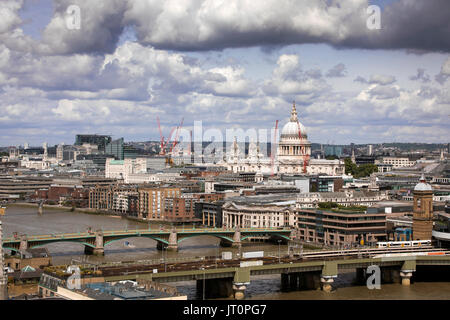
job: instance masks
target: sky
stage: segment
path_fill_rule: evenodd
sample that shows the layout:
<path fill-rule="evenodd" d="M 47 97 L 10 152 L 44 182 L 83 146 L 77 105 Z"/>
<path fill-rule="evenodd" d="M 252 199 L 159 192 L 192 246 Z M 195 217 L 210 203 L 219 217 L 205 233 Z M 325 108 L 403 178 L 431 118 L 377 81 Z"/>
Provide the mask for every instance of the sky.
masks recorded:
<path fill-rule="evenodd" d="M 289 119 L 293 101 L 311 142 L 336 144 L 397 142 L 447 143 L 450 135 L 450 0 L 411 1 L 407 0 L 269 0 L 261 1 L 239 0 L 109 0 L 100 1 L 66 0 L 1 0 L 0 5 L 0 146 L 73 143 L 76 134 L 107 134 L 130 141 L 159 140 L 158 116 L 165 136 L 183 120 L 183 128 L 191 129 L 195 121 L 202 121 L 203 129 L 272 129 L 278 119 L 282 127 Z M 374 11 L 366 11 L 371 4 L 380 7 L 379 29 L 375 28 Z M 79 8 L 79 21 L 68 8 L 74 5 Z M 77 20 L 80 28 L 73 28 Z"/>

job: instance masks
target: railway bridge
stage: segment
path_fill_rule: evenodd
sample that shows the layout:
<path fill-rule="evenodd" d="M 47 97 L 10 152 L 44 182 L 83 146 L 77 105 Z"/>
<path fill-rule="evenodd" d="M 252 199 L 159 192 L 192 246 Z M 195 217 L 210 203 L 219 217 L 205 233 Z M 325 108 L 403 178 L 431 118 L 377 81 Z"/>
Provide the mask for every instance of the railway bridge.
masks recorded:
<path fill-rule="evenodd" d="M 251 237 L 267 236 L 284 241 L 289 241 L 291 232 L 290 228 L 255 228 L 235 229 L 213 228 L 199 228 L 181 229 L 173 228 L 169 230 L 160 229 L 156 230 L 148 229 L 105 231 L 101 230 L 75 233 L 36 235 L 29 236 L 25 235 L 15 236 L 3 239 L 3 248 L 15 251 L 27 250 L 29 248 L 34 248 L 57 242 L 74 242 L 84 244 L 86 254 L 104 255 L 104 247 L 113 242 L 129 238 L 142 237 L 152 239 L 156 241 L 158 250 L 164 249 L 177 251 L 179 243 L 184 240 L 192 237 L 209 235 L 221 239 L 221 246 L 240 247 L 243 241 Z"/>
<path fill-rule="evenodd" d="M 417 269 L 421 269 L 422 274 L 438 273 L 443 270 L 443 276 L 450 271 L 450 252 L 434 248 L 409 249 L 374 249 L 363 252 L 356 250 L 344 252 L 328 252 L 306 253 L 301 257 L 265 257 L 253 262 L 248 261 L 244 265 L 242 260 L 190 262 L 170 265 L 136 266 L 110 267 L 100 268 L 104 281 L 134 280 L 140 282 L 160 282 L 197 281 L 197 292 L 205 292 L 212 297 L 233 297 L 237 299 L 244 299 L 246 287 L 250 284 L 251 276 L 273 274 L 281 274 L 281 290 L 294 290 L 321 289 L 326 292 L 332 291 L 334 279 L 341 273 L 357 270 L 356 275 L 357 282 L 361 285 L 365 284 L 367 277 L 371 275 L 367 271 L 369 266 L 378 266 L 380 271 L 380 280 L 384 283 L 400 283 L 406 286 L 410 285 L 411 280 Z M 424 267 L 426 271 L 422 272 Z"/>

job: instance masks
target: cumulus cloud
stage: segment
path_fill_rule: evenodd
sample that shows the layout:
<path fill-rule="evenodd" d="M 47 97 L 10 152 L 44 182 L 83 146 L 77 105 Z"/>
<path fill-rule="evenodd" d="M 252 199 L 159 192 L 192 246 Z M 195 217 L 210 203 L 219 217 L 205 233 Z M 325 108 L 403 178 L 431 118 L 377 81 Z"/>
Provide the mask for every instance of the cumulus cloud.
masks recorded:
<path fill-rule="evenodd" d="M 339 63 L 329 70 L 326 75 L 328 77 L 345 77 L 347 74 L 346 67 L 343 63 Z"/>
<path fill-rule="evenodd" d="M 369 79 L 370 80 L 367 80 L 363 77 L 359 76 L 353 81 L 358 82 L 365 84 L 372 84 L 387 85 L 392 84 L 396 82 L 396 78 L 394 76 L 386 75 L 371 75 Z"/>
<path fill-rule="evenodd" d="M 0 4 L 0 34 L 6 33 L 11 31 L 20 25 L 22 21 L 18 13 L 19 9 L 23 6 L 23 0 L 3 0 Z"/>
<path fill-rule="evenodd" d="M 414 81 L 419 80 L 423 82 L 429 82 L 430 80 L 430 79 L 429 75 L 425 73 L 425 69 L 421 68 L 418 68 L 417 70 L 417 74 L 409 77 L 409 79 Z"/>
<path fill-rule="evenodd" d="M 10 46 L 27 46 L 46 54 L 99 53 L 113 53 L 122 32 L 129 27 L 136 31 L 137 40 L 142 44 L 160 49 L 186 51 L 219 50 L 232 47 L 269 46 L 310 43 L 326 43 L 336 47 L 349 48 L 390 49 L 406 49 L 412 52 L 422 52 L 433 51 L 450 52 L 450 40 L 448 36 L 450 3 L 446 0 L 430 0 L 413 4 L 408 0 L 399 0 L 385 6 L 381 14 L 381 30 L 369 30 L 366 25 L 369 15 L 366 10 L 371 3 L 367 0 L 320 0 L 316 1 L 302 0 L 295 1 L 283 0 L 252 1 L 248 0 L 217 1 L 213 0 L 110 0 L 106 3 L 98 1 L 70 0 L 54 0 L 54 15 L 44 30 L 41 43 L 34 43 L 22 36 L 7 39 Z M 6 0 L 1 3 L 0 33 L 10 31 L 22 22 L 16 11 L 23 5 L 23 0 Z M 67 28 L 68 15 L 66 11 L 70 5 L 78 5 L 81 10 L 81 30 L 71 30 Z"/>
<path fill-rule="evenodd" d="M 120 37 L 125 27 L 122 22 L 123 16 L 127 7 L 127 1 L 117 0 L 108 0 L 107 3 L 100 1 L 66 0 L 54 1 L 54 14 L 50 22 L 43 31 L 42 40 L 38 47 L 38 51 L 47 54 L 62 54 L 108 52 L 113 52 Z M 66 10 L 73 5 L 80 7 L 80 29 L 71 29 L 67 27 L 68 19 L 72 19 L 71 15 Z"/>
<path fill-rule="evenodd" d="M 400 96 L 399 91 L 398 89 L 394 87 L 380 86 L 375 86 L 374 88 L 370 89 L 369 94 L 373 97 L 377 98 L 378 99 L 390 99 L 395 98 Z"/>
<path fill-rule="evenodd" d="M 440 73 L 435 76 L 435 80 L 441 84 L 441 85 L 445 83 L 446 81 L 450 76 L 450 58 L 449 56 L 442 66 L 441 69 Z"/>
<path fill-rule="evenodd" d="M 273 96 L 280 95 L 285 97 L 294 98 L 297 102 L 301 103 L 309 101 L 315 97 L 326 91 L 331 87 L 321 78 L 321 73 L 316 70 L 303 70 L 299 60 L 299 56 L 294 54 L 290 55 L 284 54 L 278 58 L 276 68 L 273 70 L 271 78 L 265 81 L 263 85 L 263 91 L 267 94 Z"/>
<path fill-rule="evenodd" d="M 256 2 L 236 0 L 232 1 L 159 1 L 136 0 L 132 1 L 123 21 L 136 25 L 139 41 L 160 48 L 182 50 L 206 50 L 257 45 L 280 45 L 297 43 L 327 43 L 339 47 L 362 48 L 376 48 L 450 51 L 450 41 L 448 37 L 449 20 L 447 13 L 450 9 L 450 3 L 445 0 L 433 0 L 412 5 L 408 0 L 401 0 L 386 6 L 382 14 L 382 30 L 369 30 L 366 26 L 368 15 L 366 10 L 370 3 L 366 0 L 342 1 L 338 0 L 330 1 L 323 0 L 317 1 L 302 0 L 293 2 L 286 0 L 273 0 Z M 430 39 L 424 42 L 423 38 Z"/>
<path fill-rule="evenodd" d="M 196 50 L 203 51 L 234 47 L 273 46 L 297 43 L 327 43 L 338 48 L 405 48 L 413 52 L 449 51 L 449 38 L 442 36 L 449 23 L 443 16 L 448 3 L 435 0 L 409 5 L 403 0 L 387 5 L 382 13 L 382 30 L 369 30 L 365 27 L 367 0 L 295 1 L 273 0 L 256 2 L 252 1 L 172 0 L 110 0 L 107 7 L 95 1 L 55 0 L 54 14 L 42 33 L 42 40 L 34 40 L 26 36 L 20 28 L 21 20 L 18 13 L 24 1 L 5 0 L 0 3 L 0 60 L 0 134 L 5 141 L 16 141 L 30 135 L 41 143 L 44 136 L 70 141 L 78 132 L 100 132 L 150 138 L 159 136 L 154 117 L 159 114 L 164 130 L 184 115 L 186 125 L 200 118 L 206 125 L 221 128 L 233 126 L 273 127 L 275 118 L 287 122 L 292 100 L 296 100 L 300 117 L 314 142 L 330 136 L 345 142 L 350 137 L 360 141 L 388 139 L 392 135 L 417 140 L 417 132 L 424 132 L 423 141 L 436 141 L 449 134 L 446 121 L 450 99 L 450 57 L 442 66 L 435 78 L 441 85 L 431 81 L 424 69 L 417 69 L 417 74 L 410 77 L 421 88 L 405 89 L 395 76 L 374 74 L 367 77 L 358 77 L 354 80 L 367 86 L 362 90 L 350 87 L 344 91 L 337 91 L 327 82 L 330 78 L 347 76 L 347 66 L 340 62 L 329 69 L 322 70 L 291 51 L 277 55 L 274 62 L 268 58 L 257 73 L 249 74 L 247 58 L 230 60 L 224 50 L 221 63 L 207 59 L 211 52 L 191 54 L 183 51 Z M 77 3 L 81 9 L 81 30 L 69 30 L 66 25 L 66 8 Z M 123 30 L 136 31 L 136 41 L 124 41 Z"/>

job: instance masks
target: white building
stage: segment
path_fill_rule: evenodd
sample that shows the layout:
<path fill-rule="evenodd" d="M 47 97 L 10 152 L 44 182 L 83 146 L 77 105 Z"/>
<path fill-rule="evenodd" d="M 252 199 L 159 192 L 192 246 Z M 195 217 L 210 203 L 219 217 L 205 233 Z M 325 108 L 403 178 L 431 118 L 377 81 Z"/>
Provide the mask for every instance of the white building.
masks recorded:
<path fill-rule="evenodd" d="M 165 182 L 174 181 L 180 178 L 180 172 L 167 172 L 147 173 L 147 158 L 142 158 L 119 160 L 115 160 L 111 158 L 107 158 L 105 166 L 105 177 L 119 179 L 128 184 L 137 184 L 157 182 Z"/>
<path fill-rule="evenodd" d="M 178 179 L 181 177 L 180 173 L 173 173 L 171 172 L 167 173 L 163 172 L 165 173 L 131 173 L 126 175 L 124 179 L 124 183 L 131 184 L 137 184 L 157 182 L 165 182 L 174 181 Z"/>
<path fill-rule="evenodd" d="M 376 164 L 380 163 L 381 164 L 385 164 L 392 165 L 393 168 L 412 167 L 417 163 L 414 161 L 409 160 L 409 158 L 405 157 L 384 157 L 378 162 L 377 160 Z"/>
<path fill-rule="evenodd" d="M 227 167 L 228 170 L 235 172 L 258 172 L 266 174 L 288 173 L 295 174 L 317 174 L 340 175 L 345 174 L 345 166 L 344 161 L 336 160 L 310 159 L 311 151 L 311 144 L 307 138 L 306 128 L 299 122 L 296 108 L 294 103 L 291 113 L 290 121 L 282 128 L 276 156 L 272 159 L 264 156 L 260 153 L 259 144 L 255 144 L 253 140 L 249 146 L 248 157 L 244 156 L 239 148 L 236 138 L 229 152 L 225 163 L 218 163 Z"/>
<path fill-rule="evenodd" d="M 113 178 L 117 179 L 126 180 L 129 174 L 146 173 L 147 171 L 147 165 L 146 158 L 142 158 L 119 160 L 115 160 L 112 158 L 107 158 L 105 165 L 105 178 Z"/>
<path fill-rule="evenodd" d="M 276 205 L 278 204 L 260 205 L 241 205 L 230 201 L 225 203 L 222 207 L 222 223 L 225 228 L 257 228 L 278 227 L 282 227 L 292 225 L 293 221 L 293 212 L 291 204 L 284 204 Z"/>
<path fill-rule="evenodd" d="M 51 164 L 51 162 L 44 159 L 40 157 L 32 157 L 24 156 L 20 161 L 20 166 L 23 167 L 30 169 L 40 170 L 44 170 L 50 168 Z"/>
<path fill-rule="evenodd" d="M 389 199 L 385 192 L 356 191 L 352 190 L 347 190 L 343 192 L 331 192 L 309 193 L 302 193 L 298 195 L 296 205 L 297 208 L 318 208 L 319 203 L 326 202 L 336 203 L 343 206 L 371 206 L 380 201 Z"/>

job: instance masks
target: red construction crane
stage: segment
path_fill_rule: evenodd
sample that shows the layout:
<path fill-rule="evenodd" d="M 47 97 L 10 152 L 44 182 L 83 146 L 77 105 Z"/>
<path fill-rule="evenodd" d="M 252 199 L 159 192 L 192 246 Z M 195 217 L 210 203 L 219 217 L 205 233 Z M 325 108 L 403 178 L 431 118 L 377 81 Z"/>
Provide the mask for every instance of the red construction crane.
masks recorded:
<path fill-rule="evenodd" d="M 157 117 L 157 122 L 160 134 L 160 145 L 161 149 L 160 154 L 165 156 L 166 164 L 170 166 L 174 163 L 173 162 L 171 158 L 171 154 L 175 146 L 178 144 L 179 132 L 183 124 L 184 118 L 182 119 L 181 124 L 177 128 L 172 128 L 168 138 L 165 142 L 164 136 L 162 134 L 159 117 Z M 176 134 L 174 142 L 171 144 L 170 149 L 168 153 L 166 153 L 166 151 L 168 144 L 171 140 L 175 129 L 176 129 Z"/>
<path fill-rule="evenodd" d="M 183 117 L 180 124 L 181 125 L 177 127 L 174 141 L 170 150 L 170 154 L 172 151 L 179 142 L 178 140 L 179 138 L 180 128 L 181 130 L 184 120 L 184 119 Z"/>
<path fill-rule="evenodd" d="M 165 150 L 163 149 L 165 148 L 164 137 L 162 134 L 162 130 L 161 129 L 159 117 L 157 115 L 157 122 L 159 130 L 160 136 L 160 155 L 164 155 L 165 154 Z"/>
<path fill-rule="evenodd" d="M 306 173 L 306 168 L 309 161 L 309 156 L 306 151 L 306 148 L 303 147 L 303 149 L 301 151 L 303 155 L 303 173 Z M 300 122 L 299 121 L 297 117 L 298 130 L 299 136 L 300 141 L 302 139 L 301 130 Z"/>

